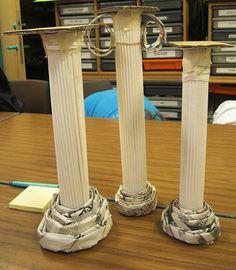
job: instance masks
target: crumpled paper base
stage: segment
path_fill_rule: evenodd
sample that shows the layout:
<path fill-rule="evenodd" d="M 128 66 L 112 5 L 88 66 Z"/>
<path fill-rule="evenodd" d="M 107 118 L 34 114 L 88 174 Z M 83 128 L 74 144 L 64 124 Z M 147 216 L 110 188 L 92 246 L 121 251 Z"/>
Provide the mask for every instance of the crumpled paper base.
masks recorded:
<path fill-rule="evenodd" d="M 178 200 L 174 200 L 162 213 L 161 221 L 163 230 L 172 237 L 187 243 L 190 244 L 199 244 L 197 245 L 206 244 L 210 244 L 214 242 L 219 237 L 220 233 L 220 225 L 218 217 L 216 217 L 211 207 L 205 202 L 204 203 L 203 208 L 197 211 L 181 208 L 178 203 Z"/>
<path fill-rule="evenodd" d="M 108 203 L 106 199 L 99 194 L 96 188 L 90 186 L 90 199 L 80 208 L 75 210 L 67 208 L 61 205 L 60 204 L 60 195 L 56 194 L 51 208 L 45 211 L 44 216 L 37 229 L 40 245 L 44 248 L 56 252 L 65 252 L 67 253 L 90 248 L 95 245 L 101 240 L 107 236 L 112 226 L 112 220 L 110 212 L 108 208 Z"/>
<path fill-rule="evenodd" d="M 126 216 L 142 216 L 150 213 L 156 208 L 157 202 L 157 196 L 155 187 L 153 186 L 148 182 L 145 188 L 139 192 L 137 193 L 130 193 L 126 192 L 123 188 L 123 185 L 121 184 L 115 196 L 115 201 L 117 206 L 120 213 Z"/>

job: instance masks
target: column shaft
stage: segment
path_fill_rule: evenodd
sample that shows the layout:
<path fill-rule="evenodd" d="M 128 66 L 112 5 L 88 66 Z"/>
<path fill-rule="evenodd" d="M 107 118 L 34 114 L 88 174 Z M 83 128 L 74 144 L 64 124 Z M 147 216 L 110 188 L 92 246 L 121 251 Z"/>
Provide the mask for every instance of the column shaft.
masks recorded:
<path fill-rule="evenodd" d="M 183 68 L 183 83 L 182 106 L 181 140 L 180 183 L 180 195 L 179 200 L 180 206 L 187 209 L 196 210 L 201 209 L 203 206 L 205 171 L 206 146 L 207 130 L 208 100 L 208 89 L 210 66 L 210 49 L 206 48 L 198 48 L 194 49 L 184 49 Z"/>
<path fill-rule="evenodd" d="M 116 47 L 115 53 L 116 61 L 116 73 L 118 92 L 119 116 L 120 143 L 121 145 L 121 155 L 123 178 L 123 186 L 126 191 L 132 193 L 136 193 L 145 187 L 147 178 L 146 173 L 146 147 L 145 130 L 144 107 L 143 75 L 142 66 L 142 57 L 140 40 L 141 38 L 140 24 L 141 25 L 140 11 L 134 11 L 122 11 L 113 16 Z"/>
<path fill-rule="evenodd" d="M 48 58 L 51 98 L 53 125 L 57 167 L 58 181 L 60 189 L 60 197 L 61 205 L 74 209 L 81 207 L 89 198 L 89 185 L 88 174 L 87 155 L 86 136 L 84 111 L 82 75 L 81 60 L 81 53 L 80 49 L 82 33 L 77 32 L 68 33 L 46 34 L 42 36 L 47 54 Z"/>

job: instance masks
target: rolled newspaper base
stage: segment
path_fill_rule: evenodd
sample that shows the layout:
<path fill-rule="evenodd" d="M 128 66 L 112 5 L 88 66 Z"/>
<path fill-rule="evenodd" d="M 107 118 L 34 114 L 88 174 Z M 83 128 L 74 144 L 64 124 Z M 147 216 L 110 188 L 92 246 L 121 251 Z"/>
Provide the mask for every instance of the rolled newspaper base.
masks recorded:
<path fill-rule="evenodd" d="M 56 252 L 72 252 L 89 248 L 97 244 L 102 239 L 106 237 L 110 230 L 112 225 L 112 221 L 108 206 L 107 200 L 102 197 L 94 187 L 90 187 L 90 199 L 78 209 L 72 209 L 65 207 L 60 204 L 60 195 L 56 195 L 50 209 L 46 210 L 44 217 L 39 225 L 37 230 L 40 244 L 43 248 Z"/>
<path fill-rule="evenodd" d="M 180 180 L 180 192 L 179 199 L 171 203 L 162 213 L 162 228 L 166 233 L 175 238 L 190 244 L 210 244 L 219 237 L 220 231 L 219 219 L 214 214 L 210 206 L 203 200 L 204 196 L 205 168 L 207 127 L 208 91 L 211 57 L 210 59 L 210 53 L 211 47 L 220 46 L 227 46 L 227 44 L 216 42 L 187 42 L 174 42 L 170 44 L 183 48 L 183 71 L 182 78 L 183 82 L 182 105 L 181 140 Z"/>
<path fill-rule="evenodd" d="M 141 26 L 141 14 L 146 11 L 149 12 L 155 12 L 159 9 L 148 7 L 133 7 L 126 6 L 124 7 L 113 7 L 99 10 L 99 13 L 112 13 L 113 20 L 114 36 L 112 37 L 113 45 L 115 49 L 116 75 L 118 94 L 119 125 L 121 152 L 122 174 L 122 183 L 115 196 L 116 203 L 121 214 L 129 216 L 138 216 L 147 214 L 151 212 L 155 209 L 157 203 L 156 190 L 147 180 L 146 163 L 146 146 L 145 129 L 144 106 L 143 73 L 142 65 Z"/>
<path fill-rule="evenodd" d="M 180 207 L 180 206 L 177 200 L 174 200 L 162 213 L 161 221 L 162 223 L 162 227 L 165 232 L 172 237 L 185 242 L 189 244 L 210 244 L 214 242 L 219 237 L 220 231 L 220 225 L 218 217 L 215 216 L 213 211 L 211 207 L 207 203 L 203 203 L 203 207 L 198 210 L 191 210 Z"/>
<path fill-rule="evenodd" d="M 112 223 L 106 200 L 99 195 L 96 191 L 89 187 L 86 134 L 85 126 L 84 107 L 82 75 L 81 60 L 81 45 L 84 32 L 87 28 L 95 27 L 95 25 L 81 26 L 58 27 L 31 29 L 9 32 L 6 34 L 40 34 L 42 38 L 46 54 L 48 59 L 52 113 L 57 169 L 59 189 L 59 195 L 50 209 L 46 211 L 43 219 L 39 226 L 38 231 L 41 247 L 55 251 L 63 251 L 68 252 L 90 247 L 106 236 L 111 227 Z M 75 212 L 75 216 L 80 213 L 81 217 L 74 218 L 71 222 L 71 215 Z M 66 225 L 71 223 L 71 232 Z M 89 241 L 83 241 L 88 237 Z"/>

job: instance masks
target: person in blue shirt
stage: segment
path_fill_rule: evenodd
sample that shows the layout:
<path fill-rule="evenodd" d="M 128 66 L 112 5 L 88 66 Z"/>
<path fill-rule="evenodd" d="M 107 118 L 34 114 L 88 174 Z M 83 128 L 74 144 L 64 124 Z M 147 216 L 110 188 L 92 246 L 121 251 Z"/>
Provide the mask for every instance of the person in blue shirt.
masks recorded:
<path fill-rule="evenodd" d="M 118 110 L 118 103 L 117 90 L 118 89 L 114 88 L 112 90 L 108 90 L 97 92 L 85 98 L 84 102 L 85 110 L 85 116 L 88 117 L 109 118 L 117 119 L 119 117 Z M 145 116 L 146 119 L 151 119 L 160 120 L 162 119 L 161 115 L 156 107 L 144 96 L 144 100 Z"/>

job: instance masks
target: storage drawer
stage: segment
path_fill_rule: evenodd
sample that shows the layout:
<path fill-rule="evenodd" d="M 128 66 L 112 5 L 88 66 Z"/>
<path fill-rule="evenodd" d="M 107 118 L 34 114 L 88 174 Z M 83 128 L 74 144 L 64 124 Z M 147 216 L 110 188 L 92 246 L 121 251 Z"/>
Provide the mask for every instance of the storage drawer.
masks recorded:
<path fill-rule="evenodd" d="M 96 57 L 92 52 L 87 49 L 82 49 L 81 54 L 81 58 L 84 59 L 96 59 Z"/>
<path fill-rule="evenodd" d="M 71 25 L 81 25 L 90 23 L 90 21 L 95 17 L 92 15 L 88 16 L 84 15 L 82 16 L 64 16 L 60 17 L 60 22 L 62 26 Z"/>
<path fill-rule="evenodd" d="M 181 97 L 182 95 L 182 83 L 181 81 L 177 82 L 167 81 L 145 81 L 144 84 L 144 92 L 145 96 L 156 96 L 154 95 L 163 96 L 177 96 Z"/>
<path fill-rule="evenodd" d="M 94 38 L 92 38 L 90 39 L 93 45 L 95 46 L 96 44 L 96 39 Z M 86 49 L 87 47 L 85 43 L 86 42 L 82 42 L 82 49 Z"/>
<path fill-rule="evenodd" d="M 183 31 L 183 27 L 182 23 L 175 23 L 171 24 L 165 24 L 165 29 L 167 34 L 182 34 Z M 160 32 L 160 29 L 158 27 L 154 27 L 148 26 L 147 29 L 147 33 L 150 35 L 154 35 Z M 168 39 L 168 36 L 167 37 Z"/>
<path fill-rule="evenodd" d="M 86 3 L 84 4 L 73 4 L 59 5 L 59 9 L 60 15 L 68 15 L 85 14 L 93 14 L 94 12 L 94 8 L 93 3 Z"/>
<path fill-rule="evenodd" d="M 143 58 L 182 58 L 183 53 L 181 52 L 183 51 L 178 48 L 170 47 L 163 47 L 161 50 L 157 51 L 147 52 L 148 51 L 143 51 Z"/>
<path fill-rule="evenodd" d="M 159 110 L 163 117 L 167 120 L 181 120 L 181 109 L 168 109 L 160 108 Z"/>
<path fill-rule="evenodd" d="M 231 6 L 233 7 L 228 6 L 230 7 L 213 7 L 213 17 L 229 17 L 236 16 L 236 6 Z"/>
<path fill-rule="evenodd" d="M 221 47 L 212 48 L 212 51 L 213 53 L 220 52 L 236 53 L 236 42 L 230 42 L 228 41 L 226 42 L 233 45 L 233 47 L 227 47 L 223 48 L 225 47 L 221 48 Z"/>
<path fill-rule="evenodd" d="M 236 28 L 236 17 L 225 17 L 223 18 L 213 18 L 213 28 L 216 29 L 229 29 Z"/>
<path fill-rule="evenodd" d="M 115 60 L 101 60 L 101 69 L 104 71 L 115 71 Z"/>
<path fill-rule="evenodd" d="M 163 12 L 161 11 L 156 14 L 155 15 L 164 23 L 183 22 L 182 21 L 182 11 L 165 11 Z M 151 19 L 151 18 L 147 16 L 143 15 L 145 16 L 142 17 L 144 22 L 152 20 Z"/>
<path fill-rule="evenodd" d="M 145 6 L 156 6 L 161 10 L 173 10 L 182 9 L 182 0 L 164 0 L 150 1 L 142 0 L 142 5 Z"/>
<path fill-rule="evenodd" d="M 103 48 L 109 48 L 110 46 L 110 37 L 101 37 L 100 40 L 100 47 Z"/>
<path fill-rule="evenodd" d="M 86 71 L 96 71 L 97 67 L 96 66 L 96 60 L 82 60 L 82 70 L 84 71 L 88 70 Z"/>
<path fill-rule="evenodd" d="M 134 6 L 136 5 L 136 1 L 135 0 L 132 0 L 128 1 L 113 1 L 99 2 L 99 8 L 104 8 L 114 6 Z"/>
<path fill-rule="evenodd" d="M 153 97 L 148 97 L 148 98 L 154 106 L 160 109 L 161 108 L 181 108 L 182 104 L 182 98 L 180 97 L 170 97 L 164 96 L 166 97 L 155 96 L 151 96 Z"/>
<path fill-rule="evenodd" d="M 101 58 L 103 59 L 108 59 L 115 60 L 115 51 L 112 51 L 110 54 L 104 57 Z"/>
<path fill-rule="evenodd" d="M 236 29 L 234 30 L 226 30 L 228 31 L 222 30 L 213 30 L 212 35 L 212 39 L 218 41 L 236 41 Z"/>
<path fill-rule="evenodd" d="M 236 65 L 234 64 L 219 64 L 221 65 L 216 64 L 218 65 L 213 65 L 212 68 L 212 74 L 215 75 L 230 75 L 235 76 L 236 74 Z"/>
<path fill-rule="evenodd" d="M 145 59 L 143 60 L 144 70 L 148 71 L 149 70 L 181 70 L 182 68 L 182 60 L 180 59 Z"/>
<path fill-rule="evenodd" d="M 212 53 L 212 62 L 215 63 L 230 64 L 235 63 L 236 65 L 236 52 L 235 54 L 223 53 L 225 54 L 221 53 Z"/>

